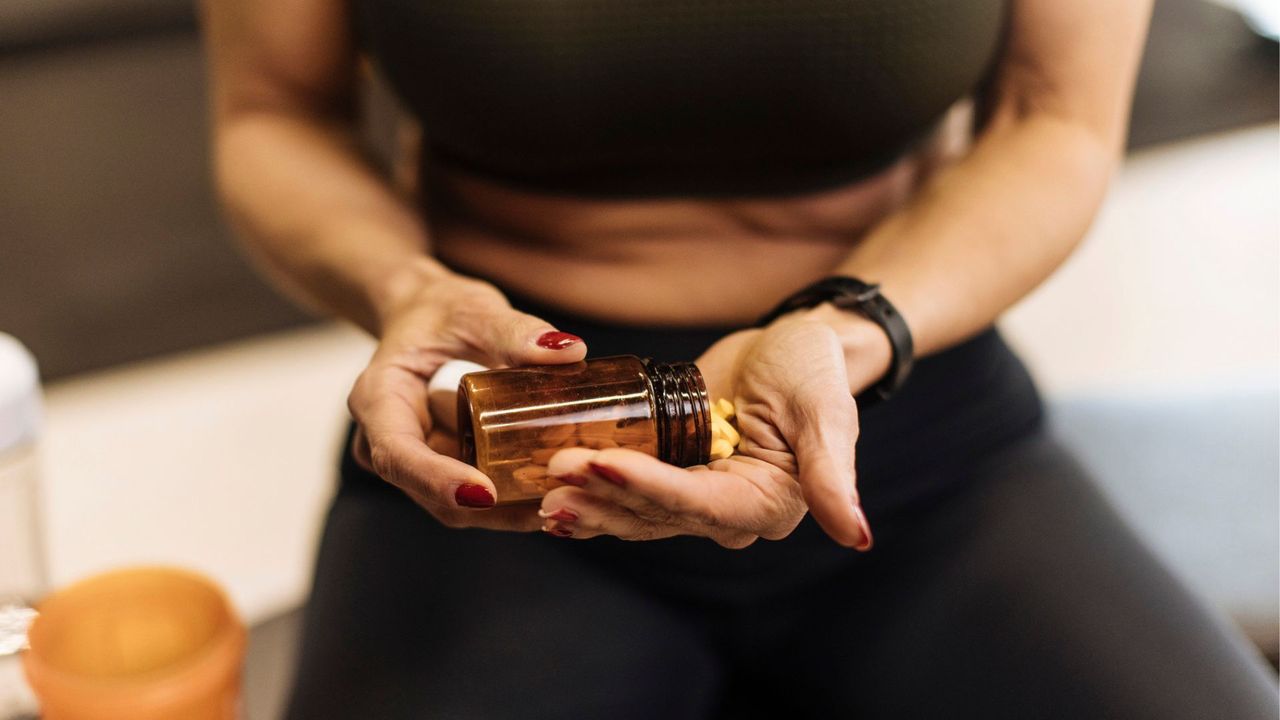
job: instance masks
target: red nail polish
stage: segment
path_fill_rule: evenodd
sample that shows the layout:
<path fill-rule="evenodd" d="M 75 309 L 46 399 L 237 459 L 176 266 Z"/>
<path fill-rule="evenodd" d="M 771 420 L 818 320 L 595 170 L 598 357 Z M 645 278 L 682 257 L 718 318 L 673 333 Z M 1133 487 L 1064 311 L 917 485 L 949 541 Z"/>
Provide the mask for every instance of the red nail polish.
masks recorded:
<path fill-rule="evenodd" d="M 571 523 L 576 521 L 580 518 L 577 513 L 567 508 L 562 508 L 547 516 L 550 519 L 565 523 Z"/>
<path fill-rule="evenodd" d="M 624 477 L 616 470 L 594 463 L 587 463 L 592 472 L 598 475 L 607 481 L 619 487 L 625 487 L 626 481 Z"/>
<path fill-rule="evenodd" d="M 555 350 L 561 350 L 578 343 L 582 342 L 582 338 L 572 334 L 558 331 L 548 331 L 537 338 L 536 344 L 543 348 Z"/>
<path fill-rule="evenodd" d="M 580 475 L 570 473 L 568 474 L 553 476 L 556 480 L 567 485 L 578 487 L 582 487 L 586 485 L 587 479 Z"/>
<path fill-rule="evenodd" d="M 461 506 L 473 508 L 489 508 L 495 505 L 495 498 L 486 487 L 476 484 L 463 484 L 455 491 L 455 500 Z"/>
<path fill-rule="evenodd" d="M 853 548 L 856 550 L 861 551 L 869 550 L 873 544 L 873 538 L 871 530 L 865 514 L 860 505 L 854 505 L 854 513 L 860 528 L 865 538 Z"/>
<path fill-rule="evenodd" d="M 570 529 L 559 525 L 555 525 L 547 529 L 548 534 L 558 537 L 568 538 L 573 536 L 573 531 Z"/>

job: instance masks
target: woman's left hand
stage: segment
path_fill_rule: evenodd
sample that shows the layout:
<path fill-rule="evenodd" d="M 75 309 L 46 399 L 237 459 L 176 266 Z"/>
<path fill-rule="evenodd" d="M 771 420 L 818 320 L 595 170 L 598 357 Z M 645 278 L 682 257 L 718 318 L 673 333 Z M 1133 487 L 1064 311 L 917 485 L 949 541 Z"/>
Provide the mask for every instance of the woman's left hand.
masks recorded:
<path fill-rule="evenodd" d="M 633 540 L 659 539 L 679 535 L 701 535 L 729 548 L 743 548 L 760 538 L 781 539 L 794 530 L 808 509 L 830 537 L 843 545 L 865 550 L 871 546 L 871 534 L 859 503 L 854 474 L 854 448 L 858 432 L 858 416 L 841 343 L 831 327 L 812 319 L 788 318 L 763 329 L 745 330 L 723 338 L 698 360 L 712 398 L 732 398 L 742 439 L 735 456 L 702 466 L 678 468 L 633 450 L 611 449 L 595 451 L 579 448 L 562 450 L 551 459 L 549 472 L 567 484 L 546 494 L 541 511 L 550 533 L 582 539 L 606 534 Z"/>

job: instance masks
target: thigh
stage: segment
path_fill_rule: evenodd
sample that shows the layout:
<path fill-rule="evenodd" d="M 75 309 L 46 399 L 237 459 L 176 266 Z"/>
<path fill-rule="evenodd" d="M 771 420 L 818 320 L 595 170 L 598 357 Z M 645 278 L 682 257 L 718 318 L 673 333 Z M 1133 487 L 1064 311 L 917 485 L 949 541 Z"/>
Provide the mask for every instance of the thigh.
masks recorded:
<path fill-rule="evenodd" d="M 1103 718 L 1189 720 L 1217 717 L 1245 720 L 1277 717 L 1275 677 L 1224 621 L 1185 590 L 1126 528 L 1070 457 L 1050 440 L 1038 435 L 976 466 L 962 488 L 919 515 L 886 524 L 868 561 L 821 593 L 825 603 L 792 651 L 801 661 L 799 678 L 818 678 L 805 694 L 814 717 L 917 718 Z"/>
<path fill-rule="evenodd" d="M 559 550 L 553 536 L 445 529 L 396 492 L 341 492 L 331 508 L 319 553 L 312 595 L 306 611 L 299 665 L 288 718 L 463 718 L 470 720 L 513 718 L 702 718 L 711 702 L 720 671 L 697 631 L 670 610 L 597 573 Z"/>

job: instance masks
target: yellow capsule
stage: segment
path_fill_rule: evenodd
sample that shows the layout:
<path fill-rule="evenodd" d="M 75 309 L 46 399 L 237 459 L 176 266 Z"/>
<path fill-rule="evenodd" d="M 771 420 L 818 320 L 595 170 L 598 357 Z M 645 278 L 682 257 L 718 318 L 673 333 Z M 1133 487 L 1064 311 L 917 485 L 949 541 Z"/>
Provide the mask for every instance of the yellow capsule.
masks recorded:
<path fill-rule="evenodd" d="M 714 439 L 711 444 L 710 455 L 713 460 L 718 459 L 725 459 L 733 455 L 733 446 L 723 439 Z"/>
<path fill-rule="evenodd" d="M 725 398 L 720 398 L 715 404 L 713 410 L 718 410 L 720 415 L 727 419 L 734 417 L 736 409 L 732 402 Z"/>
<path fill-rule="evenodd" d="M 740 441 L 740 437 L 738 432 L 729 422 L 718 417 L 713 417 L 712 422 L 713 438 L 722 439 L 728 442 L 731 446 L 736 447 Z"/>

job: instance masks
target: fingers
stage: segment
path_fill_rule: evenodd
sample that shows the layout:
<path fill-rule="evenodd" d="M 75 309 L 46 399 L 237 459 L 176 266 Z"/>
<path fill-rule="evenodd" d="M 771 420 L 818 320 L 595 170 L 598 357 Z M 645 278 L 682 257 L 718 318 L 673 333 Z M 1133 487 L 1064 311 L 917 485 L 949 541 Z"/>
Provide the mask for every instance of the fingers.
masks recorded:
<path fill-rule="evenodd" d="M 443 456 L 455 459 L 460 459 L 460 446 L 457 434 L 437 428 L 432 430 L 427 439 L 427 445 L 429 449 Z"/>
<path fill-rule="evenodd" d="M 353 458 L 359 467 L 369 472 L 373 472 L 368 441 L 362 429 L 357 425 L 351 441 L 351 450 Z"/>
<path fill-rule="evenodd" d="M 689 469 L 677 468 L 637 451 L 622 449 L 596 451 L 576 448 L 561 451 L 552 457 L 548 471 L 563 481 L 582 488 L 576 496 L 587 495 L 602 500 L 619 509 L 605 513 L 594 507 L 586 512 L 593 520 L 595 530 L 627 539 L 651 539 L 679 534 L 694 534 L 709 537 L 728 547 L 745 547 L 758 536 L 786 536 L 803 516 L 803 501 L 796 490 L 793 502 L 779 501 L 779 496 L 772 491 L 773 480 L 756 485 L 749 476 L 768 473 L 763 462 L 756 466 L 741 461 L 717 463 L 717 470 L 704 467 Z M 553 512 L 557 510 L 544 499 L 543 510 Z M 741 472 L 725 472 L 726 467 Z"/>
<path fill-rule="evenodd" d="M 425 404 L 425 386 L 416 375 L 395 367 L 371 366 L 361 376 L 348 399 L 348 405 L 360 429 L 356 441 L 363 446 L 357 453 L 357 458 L 367 453 L 367 466 L 374 472 L 412 497 L 415 501 L 433 511 L 493 507 L 496 495 L 492 482 L 475 468 L 432 451 L 427 445 L 423 419 L 419 411 Z"/>
<path fill-rule="evenodd" d="M 427 438 L 427 447 L 438 454 L 455 459 L 460 459 L 460 451 L 459 442 L 456 434 L 439 428 L 431 430 Z M 357 425 L 351 441 L 353 458 L 359 467 L 369 472 L 374 472 L 372 465 L 370 445 L 363 428 Z"/>
<path fill-rule="evenodd" d="M 586 345 L 580 337 L 558 330 L 546 322 L 531 315 L 508 309 L 490 318 L 481 330 L 480 336 L 483 349 L 496 365 L 513 366 L 572 363 L 582 361 L 587 355 Z"/>
<path fill-rule="evenodd" d="M 729 549 L 741 549 L 750 545 L 759 537 L 753 533 L 725 528 L 704 529 L 700 532 L 691 530 L 681 525 L 656 522 L 639 516 L 624 506 L 576 487 L 560 487 L 544 496 L 538 515 L 544 519 L 543 530 L 554 536 L 581 540 L 606 535 L 629 541 L 644 541 L 664 539 L 681 535 L 698 535 L 706 537 Z"/>
<path fill-rule="evenodd" d="M 587 350 L 580 337 L 558 331 L 541 319 L 513 310 L 497 288 L 476 280 L 456 277 L 423 287 L 385 323 L 381 343 L 350 394 L 347 404 L 357 425 L 352 448 L 356 462 L 396 486 L 446 524 L 457 526 L 482 525 L 499 529 L 537 529 L 541 523 L 534 507 L 502 508 L 479 514 L 474 510 L 494 508 L 497 493 L 491 480 L 478 470 L 450 456 L 458 453 L 456 438 L 435 429 L 428 410 L 427 381 L 449 359 L 472 359 L 490 366 L 569 363 L 584 360 Z"/>
<path fill-rule="evenodd" d="M 690 521 L 712 526 L 721 524 L 716 503 L 708 495 L 708 486 L 714 482 L 701 478 L 697 481 L 693 480 L 691 471 L 673 466 L 634 450 L 614 449 L 597 451 L 573 447 L 553 455 L 547 471 L 556 478 L 575 477 L 590 482 L 592 493 L 628 508 L 636 514 L 656 523 L 672 524 Z"/>
<path fill-rule="evenodd" d="M 503 531 L 528 532 L 535 532 L 541 529 L 545 521 L 538 514 L 538 506 L 530 505 L 508 506 L 498 507 L 480 512 L 469 510 L 432 509 L 431 514 L 442 524 L 449 528 L 460 529 L 472 528 Z"/>
<path fill-rule="evenodd" d="M 855 467 L 855 448 L 857 429 L 856 406 L 851 396 L 838 393 L 822 398 L 809 398 L 807 402 L 796 402 L 797 421 L 788 439 L 796 456 L 800 477 L 800 486 L 811 513 L 825 532 L 840 544 L 860 550 L 871 549 L 872 537 L 856 488 Z"/>
<path fill-rule="evenodd" d="M 408 423 L 415 413 L 397 408 L 396 404 L 363 406 L 359 398 L 352 398 L 352 407 L 361 407 L 361 416 L 372 431 L 366 432 L 364 425 L 358 425 L 353 442 L 356 461 L 403 491 L 448 528 L 482 528 L 494 530 L 530 532 L 539 530 L 543 524 L 534 507 L 526 506 L 485 509 L 493 505 L 494 492 L 491 481 L 473 468 L 449 457 L 457 454 L 457 436 L 437 430 L 432 430 L 424 446 L 421 437 L 421 423 L 416 425 L 417 435 Z"/>
<path fill-rule="evenodd" d="M 583 360 L 587 353 L 585 343 L 577 336 L 559 330 L 543 320 L 514 309 L 498 289 L 486 283 L 469 279 L 457 279 L 451 293 L 445 328 L 445 334 L 461 341 L 462 347 L 476 353 L 474 359 L 492 367 L 571 363 Z"/>
<path fill-rule="evenodd" d="M 613 536 L 621 539 L 639 541 L 661 539 L 683 534 L 683 529 L 668 525 L 662 525 L 639 517 L 623 506 L 575 487 L 568 486 L 554 489 L 543 498 L 538 516 L 544 520 L 543 530 L 555 536 L 578 539 L 588 539 L 603 535 Z"/>

